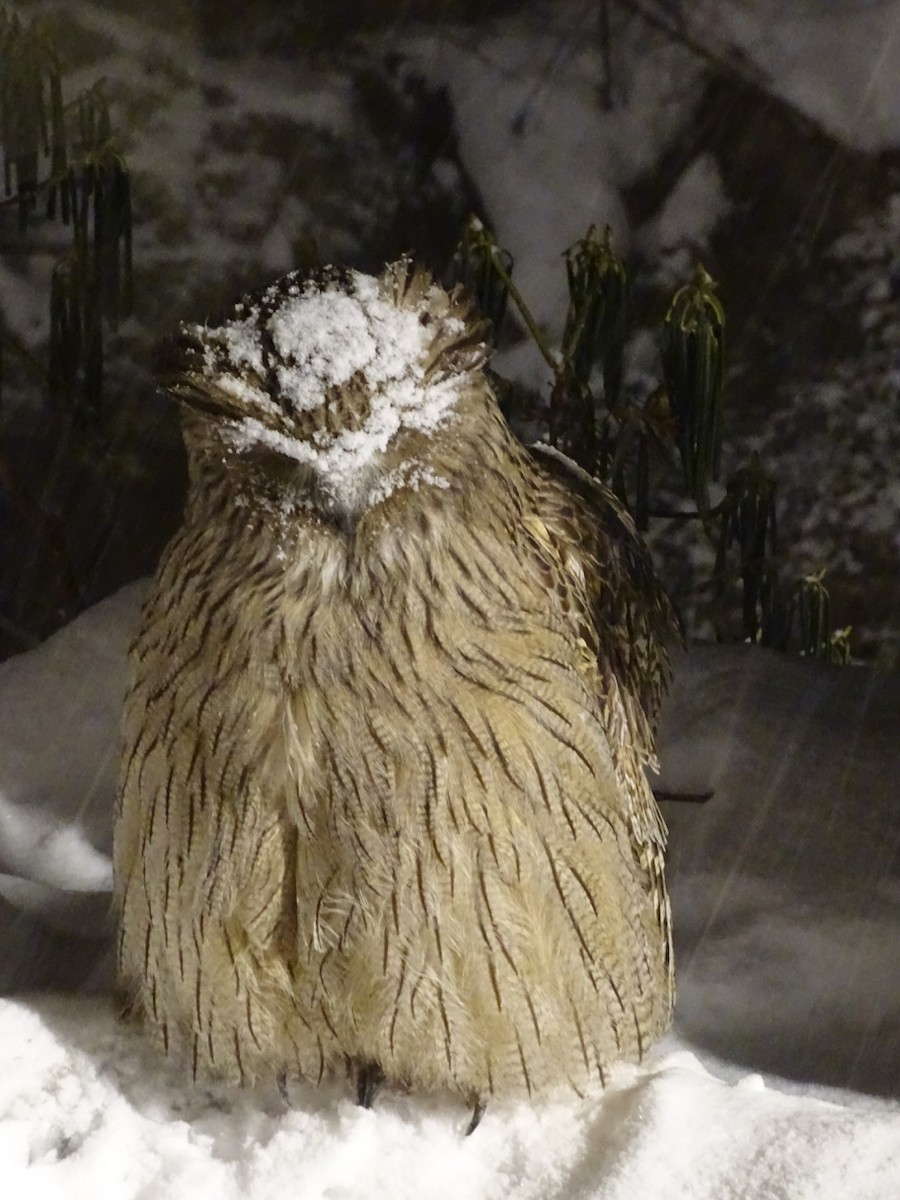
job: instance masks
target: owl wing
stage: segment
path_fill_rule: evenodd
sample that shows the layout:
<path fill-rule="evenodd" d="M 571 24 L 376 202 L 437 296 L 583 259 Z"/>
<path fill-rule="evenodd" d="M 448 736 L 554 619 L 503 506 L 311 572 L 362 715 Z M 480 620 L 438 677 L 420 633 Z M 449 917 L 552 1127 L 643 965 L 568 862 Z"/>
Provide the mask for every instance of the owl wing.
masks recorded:
<path fill-rule="evenodd" d="M 653 734 L 661 701 L 670 679 L 667 645 L 681 637 L 681 624 L 669 598 L 656 577 L 652 559 L 629 514 L 614 493 L 554 448 L 540 444 L 527 448 L 534 471 L 534 495 L 538 517 L 555 554 L 568 575 L 577 579 L 581 602 L 573 605 L 573 619 L 578 622 L 578 631 L 596 659 L 601 691 L 607 701 L 613 688 L 621 695 L 632 745 L 642 761 L 655 763 Z"/>

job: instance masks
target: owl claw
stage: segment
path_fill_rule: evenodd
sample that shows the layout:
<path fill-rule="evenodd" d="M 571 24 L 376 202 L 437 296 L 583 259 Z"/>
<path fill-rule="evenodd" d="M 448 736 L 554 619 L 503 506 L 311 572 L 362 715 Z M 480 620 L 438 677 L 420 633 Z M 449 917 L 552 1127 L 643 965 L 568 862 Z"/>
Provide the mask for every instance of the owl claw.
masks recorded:
<path fill-rule="evenodd" d="M 472 1116 L 463 1136 L 468 1137 L 474 1132 L 480 1123 L 486 1109 L 486 1101 L 479 1099 L 474 1104 Z"/>
<path fill-rule="evenodd" d="M 286 1104 L 290 1106 L 291 1102 L 288 1090 L 287 1081 L 287 1076 L 285 1072 L 279 1072 L 276 1077 L 276 1083 L 279 1093 Z"/>
<path fill-rule="evenodd" d="M 384 1075 L 380 1067 L 373 1063 L 368 1063 L 359 1067 L 357 1075 L 357 1104 L 364 1108 L 371 1108 L 376 1094 L 384 1079 Z"/>

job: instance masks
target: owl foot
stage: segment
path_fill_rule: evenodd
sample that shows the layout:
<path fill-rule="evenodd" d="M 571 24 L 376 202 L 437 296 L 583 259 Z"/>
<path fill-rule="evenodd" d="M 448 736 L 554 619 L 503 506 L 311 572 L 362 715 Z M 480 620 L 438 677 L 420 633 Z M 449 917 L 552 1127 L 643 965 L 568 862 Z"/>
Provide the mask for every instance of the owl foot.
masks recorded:
<path fill-rule="evenodd" d="M 276 1077 L 276 1083 L 279 1093 L 286 1104 L 290 1106 L 291 1102 L 288 1090 L 287 1081 L 287 1076 L 285 1072 L 279 1072 Z"/>
<path fill-rule="evenodd" d="M 473 1133 L 480 1123 L 486 1109 L 486 1101 L 480 1099 L 475 1102 L 471 1119 L 465 1131 L 465 1136 L 468 1137 Z"/>
<path fill-rule="evenodd" d="M 376 1094 L 384 1079 L 384 1075 L 380 1067 L 374 1063 L 367 1063 L 358 1067 L 357 1076 L 357 1105 L 366 1108 L 371 1108 Z"/>

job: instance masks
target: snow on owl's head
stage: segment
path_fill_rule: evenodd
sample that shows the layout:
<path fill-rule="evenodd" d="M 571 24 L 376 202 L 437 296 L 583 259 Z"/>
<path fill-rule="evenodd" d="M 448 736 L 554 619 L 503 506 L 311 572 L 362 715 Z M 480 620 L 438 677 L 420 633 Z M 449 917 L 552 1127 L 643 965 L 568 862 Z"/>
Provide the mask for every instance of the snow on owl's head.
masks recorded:
<path fill-rule="evenodd" d="M 237 455 L 262 449 L 299 465 L 331 507 L 355 511 L 384 476 L 415 457 L 416 447 L 452 422 L 459 398 L 485 362 L 484 324 L 474 319 L 470 303 L 458 290 L 449 294 L 404 258 L 376 278 L 356 271 L 326 268 L 311 275 L 289 274 L 258 294 L 243 298 L 220 326 L 184 324 L 174 345 L 176 360 L 163 385 L 180 401 L 211 419 L 220 442 Z"/>

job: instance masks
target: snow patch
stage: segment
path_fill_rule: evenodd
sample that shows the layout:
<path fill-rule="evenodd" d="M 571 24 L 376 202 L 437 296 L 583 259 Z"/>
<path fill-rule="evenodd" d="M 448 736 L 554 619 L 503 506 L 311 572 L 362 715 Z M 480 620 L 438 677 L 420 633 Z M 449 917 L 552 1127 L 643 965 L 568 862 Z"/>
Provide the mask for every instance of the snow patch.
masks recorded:
<path fill-rule="evenodd" d="M 576 1194 L 588 1200 L 740 1200 L 747 1196 L 790 1196 L 792 1200 L 894 1200 L 900 1153 L 900 1111 L 873 1103 L 867 1110 L 771 1090 L 756 1073 L 730 1083 L 718 1078 L 677 1042 L 642 1067 L 617 1068 L 605 1092 L 582 1101 L 558 1097 L 539 1104 L 492 1103 L 473 1137 L 462 1136 L 468 1115 L 460 1102 L 447 1097 L 407 1097 L 385 1090 L 372 1111 L 356 1107 L 339 1083 L 318 1089 L 292 1083 L 290 1107 L 280 1099 L 274 1085 L 241 1092 L 218 1086 L 193 1086 L 178 1067 L 165 1064 L 136 1028 L 117 1020 L 113 1005 L 105 1000 L 44 997 L 23 1002 L 0 999 L 0 1043 L 5 1047 L 0 1086 L 0 1155 L 7 1192 L 21 1200 L 69 1194 L 128 1200 L 267 1200 L 284 1195 L 309 1200 L 327 1195 L 352 1200 L 368 1198 L 466 1200 L 562 1200 Z"/>
<path fill-rule="evenodd" d="M 369 493 L 368 502 L 373 506 L 387 499 L 398 490 L 407 489 L 416 492 L 423 488 L 437 488 L 443 490 L 450 489 L 450 480 L 417 463 L 411 462 L 405 464 L 379 479 Z"/>
<path fill-rule="evenodd" d="M 431 35 L 397 34 L 393 44 L 433 81 L 446 84 L 452 97 L 462 159 L 477 184 L 499 244 L 513 255 L 515 283 L 551 344 L 560 341 L 569 298 L 563 251 L 583 236 L 590 225 L 610 226 L 617 251 L 628 254 L 630 230 L 621 191 L 653 163 L 677 127 L 685 105 L 698 95 L 703 76 L 698 62 L 688 51 L 651 33 L 642 25 L 620 30 L 617 45 L 615 87 L 627 100 L 605 111 L 597 95 L 604 73 L 602 52 L 583 2 L 552 5 L 537 21 L 524 14 L 495 22 L 486 37 L 484 28 L 440 28 Z M 501 373 L 539 390 L 547 385 L 548 367 L 530 339 L 495 356 L 495 364 Z"/>
<path fill-rule="evenodd" d="M 697 157 L 682 174 L 666 201 L 659 215 L 649 228 L 641 231 L 640 244 L 644 259 L 654 266 L 650 277 L 659 287 L 674 288 L 690 277 L 696 263 L 708 250 L 710 237 L 717 224 L 728 213 L 729 205 L 716 159 L 712 154 L 702 154 Z"/>

